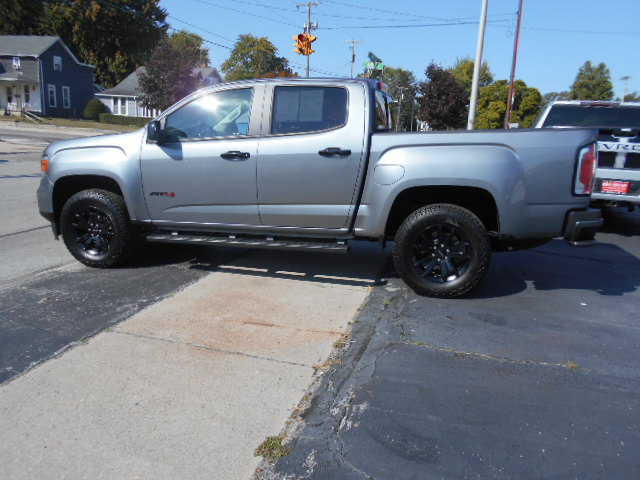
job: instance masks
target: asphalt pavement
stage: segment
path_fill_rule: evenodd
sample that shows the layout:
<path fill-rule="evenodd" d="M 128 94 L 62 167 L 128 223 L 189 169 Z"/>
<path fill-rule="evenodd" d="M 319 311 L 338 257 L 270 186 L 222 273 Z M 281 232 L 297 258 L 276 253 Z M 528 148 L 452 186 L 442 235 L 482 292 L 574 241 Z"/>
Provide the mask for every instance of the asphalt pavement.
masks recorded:
<path fill-rule="evenodd" d="M 535 250 L 496 254 L 487 277 L 471 297 L 447 301 L 418 297 L 391 273 L 388 286 L 375 290 L 354 325 L 353 342 L 338 364 L 315 385 L 308 407 L 287 430 L 291 452 L 273 465 L 263 464 L 258 479 L 583 479 L 640 479 L 640 392 L 639 373 L 640 322 L 638 318 L 640 275 L 640 214 L 611 213 L 595 247 L 575 250 L 557 239 Z"/>

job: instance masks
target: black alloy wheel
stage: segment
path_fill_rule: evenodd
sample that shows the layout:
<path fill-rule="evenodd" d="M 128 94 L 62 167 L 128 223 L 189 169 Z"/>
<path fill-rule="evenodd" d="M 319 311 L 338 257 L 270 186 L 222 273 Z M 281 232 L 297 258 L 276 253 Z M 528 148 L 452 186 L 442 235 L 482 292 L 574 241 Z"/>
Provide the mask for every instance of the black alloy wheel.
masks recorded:
<path fill-rule="evenodd" d="M 96 257 L 106 255 L 111 248 L 115 234 L 113 224 L 108 214 L 94 206 L 88 206 L 81 210 L 74 211 L 71 225 L 75 231 L 75 239 L 78 248 L 82 250 L 88 255 Z"/>
<path fill-rule="evenodd" d="M 443 223 L 429 226 L 420 232 L 412 245 L 414 267 L 420 276 L 427 277 L 432 281 L 438 283 L 444 283 L 453 281 L 459 278 L 468 270 L 472 257 L 472 250 L 465 231 L 455 225 Z"/>
<path fill-rule="evenodd" d="M 134 251 L 137 243 L 137 232 L 131 224 L 124 200 L 121 196 L 109 191 L 97 189 L 90 189 L 81 191 L 70 197 L 63 207 L 60 218 L 60 227 L 65 244 L 72 255 L 78 260 L 88 266 L 104 268 L 114 267 L 122 264 L 128 260 Z"/>
<path fill-rule="evenodd" d="M 490 264 L 491 248 L 489 236 L 482 222 L 470 211 L 457 205 L 447 204 L 433 204 L 421 208 L 415 211 L 406 218 L 396 233 L 393 254 L 393 258 L 396 270 L 404 281 L 418 294 L 431 297 L 450 298 L 464 295 L 476 286 L 484 276 Z"/>

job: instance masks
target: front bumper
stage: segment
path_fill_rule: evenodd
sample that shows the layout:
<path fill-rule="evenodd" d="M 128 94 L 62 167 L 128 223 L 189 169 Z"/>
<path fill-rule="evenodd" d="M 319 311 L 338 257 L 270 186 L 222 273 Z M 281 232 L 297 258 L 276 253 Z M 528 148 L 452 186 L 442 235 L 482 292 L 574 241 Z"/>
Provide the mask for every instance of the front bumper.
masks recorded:
<path fill-rule="evenodd" d="M 564 238 L 571 246 L 580 247 L 592 246 L 595 242 L 595 236 L 598 229 L 602 226 L 603 222 L 601 211 L 597 209 L 587 209 L 583 210 L 575 210 L 568 212 L 565 224 L 564 233 Z"/>

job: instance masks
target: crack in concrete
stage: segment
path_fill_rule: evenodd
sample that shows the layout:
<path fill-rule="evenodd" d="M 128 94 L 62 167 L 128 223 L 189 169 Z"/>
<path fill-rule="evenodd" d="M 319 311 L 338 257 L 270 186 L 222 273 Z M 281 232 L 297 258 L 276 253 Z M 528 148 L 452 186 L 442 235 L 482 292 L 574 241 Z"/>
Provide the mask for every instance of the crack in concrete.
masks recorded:
<path fill-rule="evenodd" d="M 183 342 L 171 339 L 157 337 L 146 335 L 132 333 L 123 331 L 116 328 L 111 332 L 142 339 L 151 340 L 201 349 L 214 352 L 232 355 L 234 355 L 257 360 L 263 360 L 275 363 L 311 368 L 315 370 L 313 366 L 298 362 L 294 362 L 256 355 L 249 354 L 241 352 L 221 349 L 205 345 L 191 342 Z"/>

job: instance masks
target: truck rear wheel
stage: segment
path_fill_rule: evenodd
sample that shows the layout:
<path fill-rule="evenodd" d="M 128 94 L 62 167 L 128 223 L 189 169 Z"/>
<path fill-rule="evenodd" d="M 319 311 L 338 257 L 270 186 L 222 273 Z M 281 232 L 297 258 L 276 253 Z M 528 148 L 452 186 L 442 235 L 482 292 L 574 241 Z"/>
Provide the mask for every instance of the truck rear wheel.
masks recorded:
<path fill-rule="evenodd" d="M 431 297 L 450 298 L 463 295 L 476 286 L 484 276 L 490 264 L 491 252 L 490 238 L 482 222 L 471 212 L 459 206 L 448 204 L 435 204 L 420 208 L 406 218 L 396 233 L 393 257 L 396 270 L 404 281 L 418 294 Z"/>
<path fill-rule="evenodd" d="M 61 233 L 66 246 L 72 255 L 78 260 L 87 266 L 103 268 L 115 267 L 124 263 L 129 259 L 135 248 L 137 237 L 136 232 L 131 224 L 124 200 L 121 196 L 109 191 L 97 189 L 82 190 L 69 198 L 63 207 L 60 219 Z"/>

